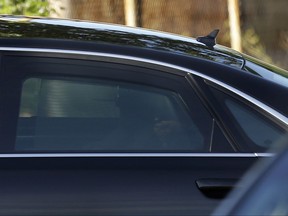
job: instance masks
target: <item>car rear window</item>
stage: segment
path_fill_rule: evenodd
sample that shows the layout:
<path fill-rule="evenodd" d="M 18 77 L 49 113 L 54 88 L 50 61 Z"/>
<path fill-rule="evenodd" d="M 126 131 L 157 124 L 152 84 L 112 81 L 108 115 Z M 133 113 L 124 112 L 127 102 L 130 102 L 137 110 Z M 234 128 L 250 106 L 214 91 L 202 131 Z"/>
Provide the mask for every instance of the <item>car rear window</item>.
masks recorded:
<path fill-rule="evenodd" d="M 288 87 L 288 72 L 282 69 L 277 67 L 263 62 L 259 60 L 246 55 L 244 55 L 245 59 L 246 59 L 245 68 L 248 71 L 252 73 L 262 77 L 273 82 L 283 86 Z"/>

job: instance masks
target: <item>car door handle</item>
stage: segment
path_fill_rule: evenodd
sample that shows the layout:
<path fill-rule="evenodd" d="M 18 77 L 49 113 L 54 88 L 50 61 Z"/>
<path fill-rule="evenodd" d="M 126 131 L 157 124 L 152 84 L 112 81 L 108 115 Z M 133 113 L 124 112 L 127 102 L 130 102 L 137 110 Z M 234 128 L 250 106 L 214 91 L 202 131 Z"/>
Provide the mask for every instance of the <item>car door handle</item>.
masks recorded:
<path fill-rule="evenodd" d="M 213 178 L 209 179 L 202 179 L 196 180 L 196 184 L 199 190 L 206 196 L 210 198 L 219 199 L 221 199 L 225 197 L 231 190 L 231 189 L 235 188 L 238 179 L 228 179 L 222 178 L 224 179 L 218 178 Z"/>

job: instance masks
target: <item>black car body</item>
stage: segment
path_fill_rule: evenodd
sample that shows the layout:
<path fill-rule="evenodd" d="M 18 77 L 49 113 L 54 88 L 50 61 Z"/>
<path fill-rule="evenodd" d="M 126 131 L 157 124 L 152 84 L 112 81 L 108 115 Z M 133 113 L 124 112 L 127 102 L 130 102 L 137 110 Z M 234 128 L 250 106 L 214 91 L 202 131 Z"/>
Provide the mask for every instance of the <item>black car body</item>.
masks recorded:
<path fill-rule="evenodd" d="M 221 216 L 230 215 L 237 215 L 242 216 L 247 215 L 268 215 L 283 216 L 288 214 L 288 190 L 287 183 L 288 177 L 287 168 L 288 162 L 287 137 L 280 142 L 277 150 L 278 154 L 269 160 L 260 161 L 254 165 L 238 184 L 237 190 L 234 190 L 225 201 L 223 201 L 213 214 Z"/>
<path fill-rule="evenodd" d="M 1 16 L 0 21 L 0 50 L 1 54 L 0 89 L 0 141 L 0 164 L 1 170 L 0 199 L 0 215 L 190 215 L 209 214 L 227 192 L 241 176 L 258 158 L 272 156 L 265 150 L 288 132 L 288 102 L 287 72 L 265 64 L 219 45 L 209 47 L 193 39 L 146 30 L 104 24 L 65 20 L 8 16 Z"/>

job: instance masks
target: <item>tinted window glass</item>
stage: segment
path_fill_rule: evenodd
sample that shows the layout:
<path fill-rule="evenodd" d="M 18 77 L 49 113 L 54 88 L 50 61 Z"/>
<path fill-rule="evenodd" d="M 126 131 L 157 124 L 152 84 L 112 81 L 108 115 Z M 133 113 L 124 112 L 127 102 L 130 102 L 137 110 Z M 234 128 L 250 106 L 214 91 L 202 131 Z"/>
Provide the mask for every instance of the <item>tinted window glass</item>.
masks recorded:
<path fill-rule="evenodd" d="M 272 124 L 267 121 L 263 117 L 258 115 L 245 107 L 231 100 L 226 100 L 226 105 L 240 126 L 241 128 L 250 139 L 256 144 L 262 147 L 266 148 L 270 147 L 272 143 L 276 143 L 279 139 L 283 133 Z"/>
<path fill-rule="evenodd" d="M 188 109 L 179 94 L 173 91 L 142 85 L 102 80 L 51 79 L 29 78 L 23 83 L 20 112 L 18 121 L 17 138 L 15 148 L 19 151 L 41 151 L 48 152 L 58 151 L 71 152 L 75 151 L 118 152 L 180 152 L 207 151 L 208 142 L 207 137 L 211 137 L 211 130 L 199 130 L 199 122 L 195 122 L 189 114 Z M 202 122 L 209 129 L 212 122 Z"/>
<path fill-rule="evenodd" d="M 236 129 L 234 132 L 235 136 L 241 139 L 240 143 L 244 143 L 249 145 L 252 150 L 257 151 L 264 151 L 275 143 L 277 143 L 286 133 L 285 129 L 282 128 L 276 124 L 268 118 L 257 111 L 248 105 L 239 101 L 235 98 L 228 95 L 220 91 L 213 88 L 213 92 L 215 96 L 219 99 L 224 106 L 224 109 L 227 110 L 226 117 L 230 120 L 228 120 L 232 127 L 231 128 Z"/>

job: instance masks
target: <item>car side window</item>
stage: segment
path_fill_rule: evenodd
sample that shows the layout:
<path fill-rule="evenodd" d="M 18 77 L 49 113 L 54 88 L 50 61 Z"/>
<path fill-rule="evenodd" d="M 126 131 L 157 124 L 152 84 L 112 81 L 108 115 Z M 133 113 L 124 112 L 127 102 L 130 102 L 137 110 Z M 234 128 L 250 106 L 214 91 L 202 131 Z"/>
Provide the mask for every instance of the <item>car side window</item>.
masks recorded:
<path fill-rule="evenodd" d="M 214 95 L 221 103 L 226 111 L 226 117 L 230 118 L 230 122 L 235 122 L 233 128 L 235 129 L 234 134 L 240 138 L 242 142 L 248 144 L 250 148 L 256 151 L 265 151 L 284 137 L 287 131 L 275 123 L 267 117 L 254 109 L 247 104 L 243 103 L 239 100 L 215 88 L 211 88 Z"/>
<path fill-rule="evenodd" d="M 232 100 L 227 100 L 225 101 L 226 105 L 238 123 L 241 128 L 244 132 L 251 140 L 252 142 L 261 147 L 267 148 L 271 147 L 272 144 L 277 142 L 281 136 L 282 134 L 281 130 L 278 129 L 270 123 L 252 111 L 241 105 Z"/>
<path fill-rule="evenodd" d="M 192 118 L 185 103 L 178 93 L 170 90 L 139 84 L 101 79 L 70 78 L 52 77 L 45 78 L 41 77 L 29 77 L 23 82 L 15 148 L 16 151 L 51 152 L 148 152 L 202 152 L 209 151 L 207 138 L 211 137 L 210 122 L 202 122 L 208 130 L 203 131 L 199 126 L 199 121 Z"/>

